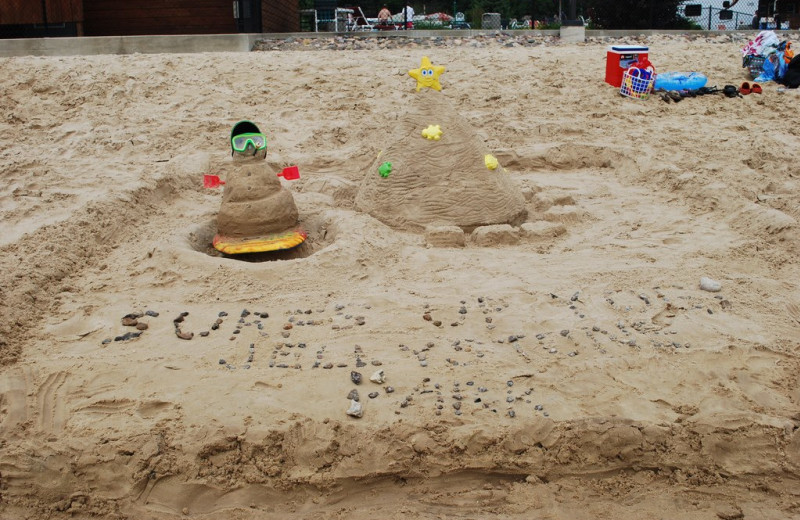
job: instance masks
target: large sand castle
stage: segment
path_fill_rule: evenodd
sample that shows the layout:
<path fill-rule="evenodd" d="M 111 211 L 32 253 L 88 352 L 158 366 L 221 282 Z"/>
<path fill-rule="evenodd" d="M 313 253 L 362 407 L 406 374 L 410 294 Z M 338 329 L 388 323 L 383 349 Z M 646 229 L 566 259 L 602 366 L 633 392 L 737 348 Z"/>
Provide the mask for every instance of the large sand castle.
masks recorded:
<path fill-rule="evenodd" d="M 523 196 L 502 167 L 491 170 L 485 165 L 485 158 L 490 152 L 472 127 L 459 113 L 447 98 L 445 93 L 426 88 L 414 94 L 407 108 L 387 137 L 386 147 L 375 159 L 366 173 L 355 200 L 356 207 L 391 226 L 400 229 L 419 229 L 429 225 L 455 225 L 467 230 L 484 225 L 509 223 L 517 224 L 524 220 L 527 213 Z M 439 140 L 424 138 L 421 131 L 432 125 L 440 127 L 442 134 Z M 391 172 L 388 177 L 382 177 L 378 172 L 380 165 L 386 162 L 391 163 Z"/>

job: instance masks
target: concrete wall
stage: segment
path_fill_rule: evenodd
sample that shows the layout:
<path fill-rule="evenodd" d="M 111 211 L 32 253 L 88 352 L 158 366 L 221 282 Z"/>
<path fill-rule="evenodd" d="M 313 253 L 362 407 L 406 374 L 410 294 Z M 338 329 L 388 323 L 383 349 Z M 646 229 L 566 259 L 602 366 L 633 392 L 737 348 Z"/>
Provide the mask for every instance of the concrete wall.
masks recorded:
<path fill-rule="evenodd" d="M 55 56 L 115 54 L 152 53 L 236 52 L 247 52 L 251 50 L 256 40 L 264 36 L 260 34 L 223 34 L 221 35 L 175 35 L 153 36 L 117 36 L 66 38 L 11 39 L 0 40 L 0 57 L 37 55 L 35 56 Z"/>

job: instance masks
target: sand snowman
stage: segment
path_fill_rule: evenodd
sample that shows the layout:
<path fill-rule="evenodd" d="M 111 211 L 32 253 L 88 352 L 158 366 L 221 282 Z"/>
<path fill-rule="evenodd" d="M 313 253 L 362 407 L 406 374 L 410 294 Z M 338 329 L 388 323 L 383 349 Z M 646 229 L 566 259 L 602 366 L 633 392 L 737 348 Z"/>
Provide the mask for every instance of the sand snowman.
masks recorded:
<path fill-rule="evenodd" d="M 231 134 L 232 161 L 227 167 L 227 176 L 221 204 L 217 219 L 217 233 L 213 240 L 213 246 L 221 252 L 232 255 L 289 249 L 302 243 L 308 235 L 298 226 L 299 214 L 291 192 L 282 185 L 278 177 L 283 176 L 288 179 L 297 178 L 297 167 L 289 168 L 279 171 L 266 162 L 267 140 L 255 124 L 249 121 L 241 121 L 233 127 Z"/>
<path fill-rule="evenodd" d="M 420 230 L 430 225 L 458 226 L 464 230 L 495 224 L 518 224 L 528 216 L 522 192 L 512 182 L 508 173 L 489 152 L 475 131 L 441 92 L 439 77 L 446 68 L 435 65 L 425 55 L 420 67 L 409 71 L 409 75 L 417 80 L 416 89 L 405 113 L 401 115 L 390 142 L 372 163 L 360 187 L 355 200 L 356 207 L 392 227 L 399 229 Z"/>

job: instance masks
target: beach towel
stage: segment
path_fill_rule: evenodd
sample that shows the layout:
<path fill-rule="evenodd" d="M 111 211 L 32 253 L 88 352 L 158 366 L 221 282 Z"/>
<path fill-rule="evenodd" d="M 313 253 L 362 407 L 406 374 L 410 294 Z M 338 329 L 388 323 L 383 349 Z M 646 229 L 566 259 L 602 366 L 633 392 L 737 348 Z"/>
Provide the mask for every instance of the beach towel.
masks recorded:
<path fill-rule="evenodd" d="M 794 57 L 788 65 L 786 73 L 783 78 L 782 81 L 783 84 L 790 88 L 796 88 L 800 87 L 800 55 Z"/>
<path fill-rule="evenodd" d="M 754 55 L 767 56 L 776 50 L 780 44 L 780 42 L 776 34 L 772 31 L 762 31 L 757 35 L 755 39 L 748 42 L 742 50 L 743 56 Z"/>

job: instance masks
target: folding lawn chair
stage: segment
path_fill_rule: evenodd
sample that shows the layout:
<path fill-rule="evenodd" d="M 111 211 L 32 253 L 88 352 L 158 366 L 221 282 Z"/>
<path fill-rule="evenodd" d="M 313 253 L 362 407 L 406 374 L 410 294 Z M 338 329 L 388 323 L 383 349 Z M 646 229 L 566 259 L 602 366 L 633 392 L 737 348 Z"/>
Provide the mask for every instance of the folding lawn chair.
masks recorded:
<path fill-rule="evenodd" d="M 372 31 L 374 27 L 367 18 L 360 7 L 356 6 L 357 7 L 349 7 L 345 8 L 353 12 L 349 15 L 348 20 L 347 31 Z"/>

